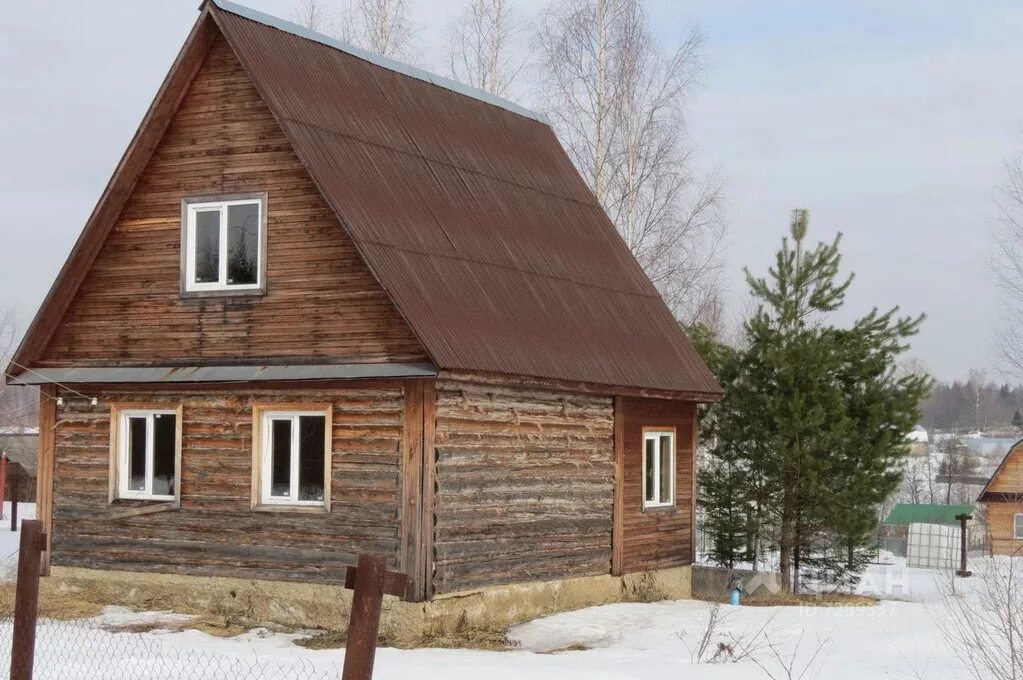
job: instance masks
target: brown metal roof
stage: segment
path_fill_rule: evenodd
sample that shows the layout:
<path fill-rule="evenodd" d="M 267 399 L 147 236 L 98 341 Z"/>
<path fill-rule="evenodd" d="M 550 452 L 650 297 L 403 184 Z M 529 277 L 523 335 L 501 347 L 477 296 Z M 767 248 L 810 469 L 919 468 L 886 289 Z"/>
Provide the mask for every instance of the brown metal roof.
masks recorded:
<path fill-rule="evenodd" d="M 720 388 L 570 161 L 549 125 L 494 104 L 364 60 L 350 53 L 214 6 L 212 15 L 294 145 L 296 151 L 376 275 L 441 369 L 478 371 L 715 395 Z"/>
<path fill-rule="evenodd" d="M 336 215 L 439 369 L 516 375 L 534 378 L 685 393 L 692 398 L 716 398 L 720 389 L 563 150 L 544 117 L 470 88 L 344 45 L 223 0 L 204 3 L 200 18 L 7 370 L 16 376 L 33 363 L 70 303 L 218 31 L 224 34 Z"/>
<path fill-rule="evenodd" d="M 338 49 L 217 7 L 212 14 L 325 197 L 355 241 L 364 258 L 440 368 L 482 371 L 600 383 L 618 386 L 717 395 L 717 383 L 579 175 L 549 126 L 505 108 L 386 68 Z"/>

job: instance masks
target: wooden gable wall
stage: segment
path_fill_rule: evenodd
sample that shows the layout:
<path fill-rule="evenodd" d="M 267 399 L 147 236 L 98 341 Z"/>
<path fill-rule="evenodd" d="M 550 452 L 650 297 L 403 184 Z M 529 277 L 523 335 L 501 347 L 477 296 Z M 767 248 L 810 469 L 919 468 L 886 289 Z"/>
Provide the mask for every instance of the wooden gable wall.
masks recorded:
<path fill-rule="evenodd" d="M 425 352 L 370 271 L 312 181 L 272 115 L 223 37 L 218 36 L 97 258 L 36 366 L 132 365 L 255 360 L 418 361 L 426 359 Z M 268 191 L 267 295 L 260 297 L 212 297 L 184 300 L 179 296 L 181 199 L 186 196 Z"/>

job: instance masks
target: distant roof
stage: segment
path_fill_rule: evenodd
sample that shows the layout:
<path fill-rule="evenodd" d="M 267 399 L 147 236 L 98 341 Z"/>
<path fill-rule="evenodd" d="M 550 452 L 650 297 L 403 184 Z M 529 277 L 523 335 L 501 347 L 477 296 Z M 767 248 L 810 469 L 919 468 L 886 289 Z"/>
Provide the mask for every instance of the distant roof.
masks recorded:
<path fill-rule="evenodd" d="M 972 514 L 974 509 L 972 505 L 909 504 L 897 504 L 883 521 L 884 525 L 906 525 L 914 523 L 954 525 L 959 524 L 959 520 L 955 519 L 956 515 L 967 514 Z"/>
<path fill-rule="evenodd" d="M 6 426 L 4 427 L 0 427 L 0 436 L 34 436 L 38 435 L 38 428 L 29 426 Z"/>
<path fill-rule="evenodd" d="M 916 425 L 913 430 L 908 433 L 907 440 L 919 443 L 928 443 L 928 431 L 920 425 Z"/>
<path fill-rule="evenodd" d="M 440 371 L 500 374 L 563 382 L 661 390 L 704 401 L 719 397 L 719 386 L 542 117 L 507 102 L 222 0 L 204 3 L 200 18 L 181 54 L 202 55 L 215 33 L 223 34 L 335 215 Z M 151 115 L 182 95 L 189 81 L 173 70 L 16 354 L 10 373 L 17 375 L 43 349 L 114 223 L 119 207 L 156 145 L 148 137 L 159 134 L 165 118 Z"/>

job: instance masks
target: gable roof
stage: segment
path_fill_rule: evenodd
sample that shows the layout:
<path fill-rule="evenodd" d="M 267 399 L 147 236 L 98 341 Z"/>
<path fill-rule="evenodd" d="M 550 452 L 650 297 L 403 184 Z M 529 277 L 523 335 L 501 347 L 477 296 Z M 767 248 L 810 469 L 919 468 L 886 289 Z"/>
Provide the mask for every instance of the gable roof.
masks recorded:
<path fill-rule="evenodd" d="M 1001 492 L 995 492 L 990 490 L 996 480 L 1004 470 L 1010 459 L 1021 445 L 1023 445 L 1023 440 L 1019 440 L 1010 447 L 990 477 L 978 496 L 978 502 L 988 502 L 995 501 L 1016 500 L 1023 495 L 1023 488 L 1017 494 L 1008 494 Z M 1013 496 L 1012 499 L 1006 497 Z"/>
<path fill-rule="evenodd" d="M 15 375 L 42 350 L 90 265 L 170 117 L 215 33 L 221 31 L 356 247 L 438 368 L 678 392 L 700 399 L 714 399 L 721 390 L 573 165 L 544 118 L 509 103 L 221 0 L 204 3 L 199 21 L 15 357 Z"/>

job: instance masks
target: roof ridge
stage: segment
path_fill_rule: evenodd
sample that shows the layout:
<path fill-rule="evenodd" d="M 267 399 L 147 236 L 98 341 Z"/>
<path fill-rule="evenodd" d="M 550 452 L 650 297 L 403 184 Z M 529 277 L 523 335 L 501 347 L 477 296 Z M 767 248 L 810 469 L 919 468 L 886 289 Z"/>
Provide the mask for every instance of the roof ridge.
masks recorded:
<path fill-rule="evenodd" d="M 546 115 L 485 91 L 454 80 L 353 45 L 342 40 L 315 31 L 295 23 L 227 0 L 208 0 L 220 9 L 299 37 L 336 49 L 378 66 L 484 102 L 550 126 L 550 120 Z"/>

